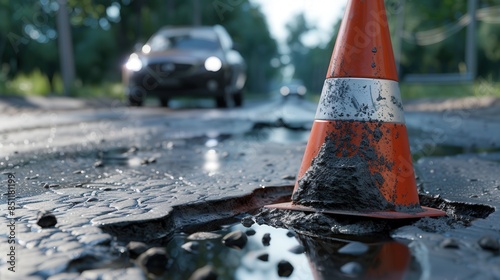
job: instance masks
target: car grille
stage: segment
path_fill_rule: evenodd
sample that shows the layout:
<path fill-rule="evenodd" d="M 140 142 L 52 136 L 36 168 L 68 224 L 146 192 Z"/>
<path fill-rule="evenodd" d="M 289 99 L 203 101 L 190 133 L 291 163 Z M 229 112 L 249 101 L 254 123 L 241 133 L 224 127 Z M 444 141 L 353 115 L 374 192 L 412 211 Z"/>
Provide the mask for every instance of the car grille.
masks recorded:
<path fill-rule="evenodd" d="M 195 69 L 195 65 L 182 63 L 175 63 L 163 62 L 161 63 L 156 63 L 148 65 L 149 70 L 151 71 L 160 77 L 165 78 L 170 77 L 168 78 L 180 77 L 188 75 Z"/>

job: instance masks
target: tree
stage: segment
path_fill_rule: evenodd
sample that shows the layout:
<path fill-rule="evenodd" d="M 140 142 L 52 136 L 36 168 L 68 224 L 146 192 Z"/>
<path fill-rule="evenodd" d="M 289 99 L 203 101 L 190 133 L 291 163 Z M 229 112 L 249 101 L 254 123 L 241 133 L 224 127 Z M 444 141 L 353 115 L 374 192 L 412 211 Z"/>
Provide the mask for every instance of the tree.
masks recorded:
<path fill-rule="evenodd" d="M 164 26 L 193 25 L 193 20 L 204 25 L 220 24 L 226 27 L 239 47 L 248 65 L 248 88 L 252 91 L 264 91 L 269 80 L 276 74 L 276 70 L 269 65 L 269 61 L 278 54 L 277 46 L 269 31 L 266 20 L 259 7 L 253 5 L 247 0 L 224 0 L 206 1 L 162 0 L 68 0 L 72 37 L 72 42 L 74 47 L 77 78 L 85 84 L 96 84 L 106 80 L 118 81 L 120 77 L 120 67 L 137 43 L 143 43 L 155 32 Z M 27 73 L 39 69 L 52 80 L 57 73 L 61 73 L 57 53 L 57 41 L 58 35 L 56 25 L 57 0 L 22 0 L 18 1 L 0 0 L 0 64 L 8 64 L 10 69 L 8 75 L 12 77 L 21 72 Z M 195 6 L 199 12 L 196 17 L 192 16 Z"/>

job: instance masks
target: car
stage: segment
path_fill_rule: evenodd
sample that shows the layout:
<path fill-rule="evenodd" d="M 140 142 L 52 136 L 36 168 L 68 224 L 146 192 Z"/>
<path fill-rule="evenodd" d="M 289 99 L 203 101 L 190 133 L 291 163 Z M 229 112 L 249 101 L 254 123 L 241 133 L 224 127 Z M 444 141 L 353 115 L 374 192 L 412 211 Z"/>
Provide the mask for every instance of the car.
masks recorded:
<path fill-rule="evenodd" d="M 298 80 L 292 80 L 291 82 L 285 83 L 280 87 L 279 91 L 282 97 L 287 98 L 294 96 L 296 97 L 303 98 L 306 93 L 307 93 L 307 89 L 304 85 L 302 81 Z"/>
<path fill-rule="evenodd" d="M 164 27 L 154 34 L 141 49 L 131 54 L 123 67 L 123 80 L 128 101 L 131 106 L 141 106 L 147 96 L 155 96 L 159 98 L 161 105 L 167 107 L 170 99 L 176 97 L 207 97 L 215 99 L 217 107 L 222 108 L 228 107 L 232 102 L 236 106 L 243 106 L 243 92 L 246 79 L 246 64 L 240 53 L 234 48 L 234 44 L 230 36 L 223 26 L 217 25 L 215 26 L 185 27 Z"/>

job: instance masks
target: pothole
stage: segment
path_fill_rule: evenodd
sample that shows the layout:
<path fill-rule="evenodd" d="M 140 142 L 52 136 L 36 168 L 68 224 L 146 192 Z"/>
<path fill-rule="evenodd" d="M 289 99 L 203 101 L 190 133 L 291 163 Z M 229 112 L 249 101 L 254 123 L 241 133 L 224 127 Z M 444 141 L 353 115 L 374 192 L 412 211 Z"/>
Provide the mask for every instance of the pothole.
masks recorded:
<path fill-rule="evenodd" d="M 491 213 L 495 212 L 495 208 L 491 206 L 483 204 L 476 204 L 461 202 L 455 202 L 447 200 L 438 195 L 434 196 L 424 195 L 420 194 L 419 197 L 421 204 L 429 207 L 436 208 L 442 210 L 446 212 L 448 216 L 458 221 L 462 221 L 468 224 L 472 221 L 476 219 L 486 219 Z"/>
<path fill-rule="evenodd" d="M 305 213 L 296 211 L 272 210 L 254 211 L 264 205 L 289 200 L 293 186 L 261 188 L 248 196 L 206 203 L 199 203 L 176 207 L 169 216 L 162 219 L 102 226 L 103 230 L 118 237 L 119 243 L 125 246 L 129 241 L 144 242 L 144 249 L 155 247 L 167 253 L 168 261 L 163 263 L 160 270 L 155 270 L 154 279 L 185 279 L 201 273 L 216 274 L 222 279 L 279 279 L 286 276 L 295 279 L 367 278 L 375 275 L 382 277 L 408 277 L 419 278 L 422 274 L 421 265 L 405 244 L 392 240 L 390 236 L 391 231 L 403 226 L 412 225 L 429 232 L 438 232 L 470 226 L 473 220 L 486 218 L 496 210 L 492 206 L 449 201 L 440 197 L 420 195 L 421 205 L 438 208 L 448 213 L 446 217 L 409 220 L 391 221 L 328 215 L 320 213 Z M 148 271 L 143 257 L 136 260 L 130 257 L 129 266 L 137 265 Z M 227 243 L 227 236 L 238 236 L 231 243 Z M 255 215 L 242 214 L 251 212 Z"/>

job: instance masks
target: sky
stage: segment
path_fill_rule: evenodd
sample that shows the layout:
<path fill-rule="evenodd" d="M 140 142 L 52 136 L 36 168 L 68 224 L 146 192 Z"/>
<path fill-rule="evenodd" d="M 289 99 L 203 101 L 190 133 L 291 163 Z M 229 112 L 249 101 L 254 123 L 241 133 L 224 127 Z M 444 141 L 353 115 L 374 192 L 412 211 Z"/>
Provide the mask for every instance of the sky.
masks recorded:
<path fill-rule="evenodd" d="M 333 25 L 342 16 L 347 0 L 252 0 L 252 2 L 259 4 L 264 14 L 266 15 L 271 32 L 278 41 L 282 44 L 285 42 L 287 34 L 286 25 L 296 15 L 303 11 L 308 22 L 316 25 L 318 30 L 309 34 L 304 39 L 304 43 L 309 46 L 313 46 L 319 43 L 326 42 L 330 40 Z"/>

